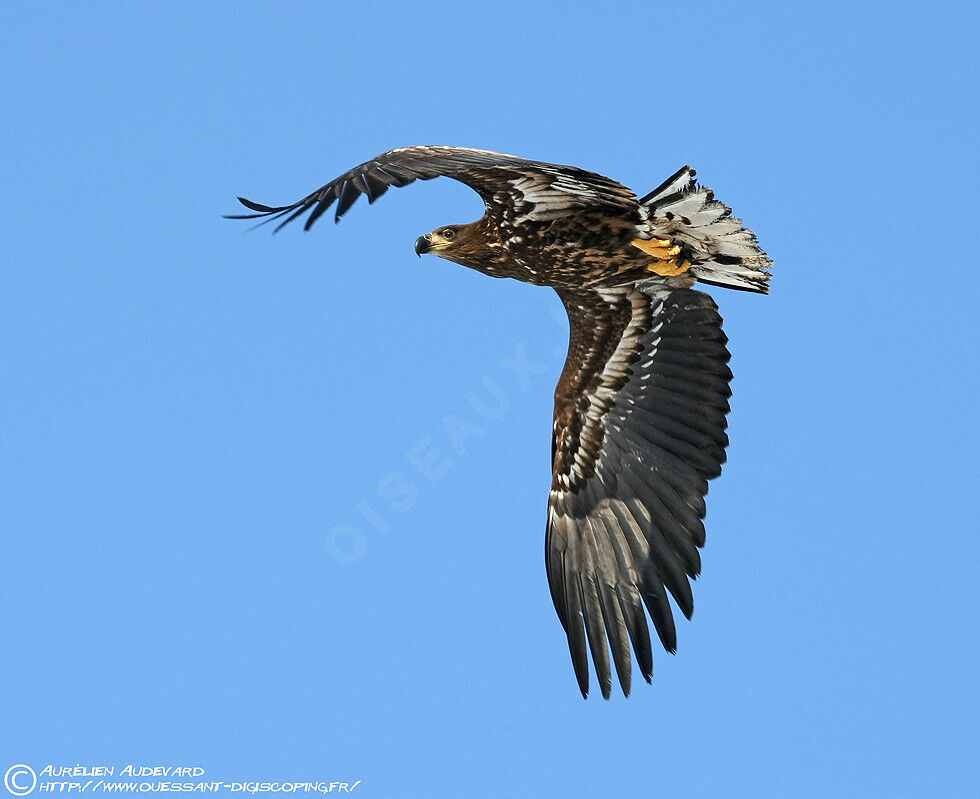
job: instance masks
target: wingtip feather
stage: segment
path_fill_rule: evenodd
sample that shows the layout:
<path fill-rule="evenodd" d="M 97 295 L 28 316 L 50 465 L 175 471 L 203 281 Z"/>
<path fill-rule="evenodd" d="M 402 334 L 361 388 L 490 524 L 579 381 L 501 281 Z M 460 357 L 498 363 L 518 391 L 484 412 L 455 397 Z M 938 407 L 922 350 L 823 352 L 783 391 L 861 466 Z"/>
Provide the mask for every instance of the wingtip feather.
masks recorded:
<path fill-rule="evenodd" d="M 286 209 L 284 207 L 272 207 L 251 201 L 246 198 L 240 196 L 236 198 L 242 205 L 251 210 L 262 214 L 273 213 Z"/>

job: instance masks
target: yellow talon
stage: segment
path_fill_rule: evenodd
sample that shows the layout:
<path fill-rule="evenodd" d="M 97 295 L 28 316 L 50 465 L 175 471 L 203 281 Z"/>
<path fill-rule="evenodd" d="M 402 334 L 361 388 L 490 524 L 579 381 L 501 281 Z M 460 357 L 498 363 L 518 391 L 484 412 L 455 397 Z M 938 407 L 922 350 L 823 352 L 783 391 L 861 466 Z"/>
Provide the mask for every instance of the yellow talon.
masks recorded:
<path fill-rule="evenodd" d="M 685 259 L 679 263 L 669 260 L 659 260 L 653 262 L 647 266 L 648 270 L 663 276 L 675 276 L 681 274 L 691 267 L 691 263 Z"/>
<path fill-rule="evenodd" d="M 675 276 L 681 274 L 691 267 L 691 262 L 682 259 L 679 263 L 676 258 L 681 252 L 681 246 L 673 243 L 668 239 L 653 238 L 649 240 L 636 239 L 631 242 L 633 246 L 656 259 L 647 266 L 647 270 L 663 276 Z"/>
<path fill-rule="evenodd" d="M 647 254 L 659 258 L 670 257 L 678 255 L 681 250 L 679 245 L 673 245 L 671 240 L 655 238 L 650 240 L 636 239 L 631 242 L 633 246 Z"/>

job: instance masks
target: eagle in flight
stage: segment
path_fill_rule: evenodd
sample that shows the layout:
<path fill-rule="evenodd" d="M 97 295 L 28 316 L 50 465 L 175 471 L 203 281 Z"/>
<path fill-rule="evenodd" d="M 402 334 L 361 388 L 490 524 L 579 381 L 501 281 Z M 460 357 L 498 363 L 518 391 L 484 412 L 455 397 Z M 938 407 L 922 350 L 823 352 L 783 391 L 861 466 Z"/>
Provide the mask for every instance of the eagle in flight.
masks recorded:
<path fill-rule="evenodd" d="M 273 207 L 238 198 L 252 213 L 231 218 L 280 220 L 277 230 L 306 213 L 306 230 L 335 203 L 335 222 L 364 194 L 372 203 L 391 188 L 443 176 L 459 180 L 481 195 L 487 211 L 477 222 L 444 226 L 415 240 L 416 254 L 430 253 L 490 275 L 553 287 L 566 308 L 570 324 L 568 355 L 555 392 L 551 482 L 546 533 L 546 567 L 552 598 L 567 637 L 575 675 L 583 697 L 589 690 L 589 650 L 603 697 L 609 698 L 614 667 L 624 694 L 630 694 L 633 652 L 641 675 L 650 683 L 654 665 L 645 608 L 664 649 L 675 652 L 676 634 L 668 592 L 686 618 L 694 613 L 690 581 L 700 573 L 707 481 L 719 475 L 725 458 L 730 372 L 727 341 L 717 307 L 708 294 L 692 289 L 696 282 L 767 294 L 771 262 L 751 231 L 695 179 L 695 171 L 687 165 L 641 199 L 623 184 L 591 172 L 484 150 L 442 146 L 415 146 L 392 150 L 354 168 L 291 205 Z"/>

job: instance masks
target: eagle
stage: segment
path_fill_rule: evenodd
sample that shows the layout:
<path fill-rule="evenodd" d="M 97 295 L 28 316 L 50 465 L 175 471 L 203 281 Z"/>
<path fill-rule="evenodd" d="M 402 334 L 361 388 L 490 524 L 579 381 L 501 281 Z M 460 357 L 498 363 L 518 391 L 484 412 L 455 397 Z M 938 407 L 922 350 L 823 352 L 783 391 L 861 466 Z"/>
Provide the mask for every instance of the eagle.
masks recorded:
<path fill-rule="evenodd" d="M 231 215 L 234 219 L 278 220 L 276 231 L 304 214 L 307 231 L 334 203 L 337 222 L 363 194 L 371 204 L 390 188 L 445 176 L 472 187 L 485 202 L 486 213 L 474 223 L 446 225 L 419 237 L 414 244 L 416 254 L 433 254 L 491 276 L 553 287 L 567 311 L 570 331 L 567 357 L 555 391 L 551 478 L 545 538 L 546 570 L 554 606 L 566 634 L 574 673 L 583 698 L 589 693 L 589 652 L 603 698 L 610 698 L 613 668 L 624 695 L 630 696 L 633 655 L 644 680 L 652 682 L 653 656 L 647 613 L 663 648 L 673 654 L 678 641 L 669 596 L 688 620 L 694 611 L 691 581 L 700 575 L 708 481 L 718 476 L 726 456 L 731 370 L 722 319 L 711 296 L 692 287 L 697 283 L 767 294 L 772 263 L 751 231 L 685 165 L 642 199 L 618 181 L 579 168 L 530 160 L 486 150 L 444 146 L 414 146 L 390 150 L 341 175 L 295 203 L 273 207 L 238 198 L 251 213 Z"/>

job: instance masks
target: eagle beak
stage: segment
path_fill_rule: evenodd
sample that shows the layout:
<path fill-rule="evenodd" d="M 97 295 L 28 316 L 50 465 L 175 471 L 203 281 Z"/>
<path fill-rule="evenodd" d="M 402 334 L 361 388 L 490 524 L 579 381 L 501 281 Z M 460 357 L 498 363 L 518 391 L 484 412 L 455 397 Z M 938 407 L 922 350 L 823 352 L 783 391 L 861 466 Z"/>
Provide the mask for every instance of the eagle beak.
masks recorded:
<path fill-rule="evenodd" d="M 431 238 L 428 234 L 418 238 L 415 242 L 414 248 L 417 255 L 420 258 L 422 254 L 430 252 L 431 247 Z"/>

